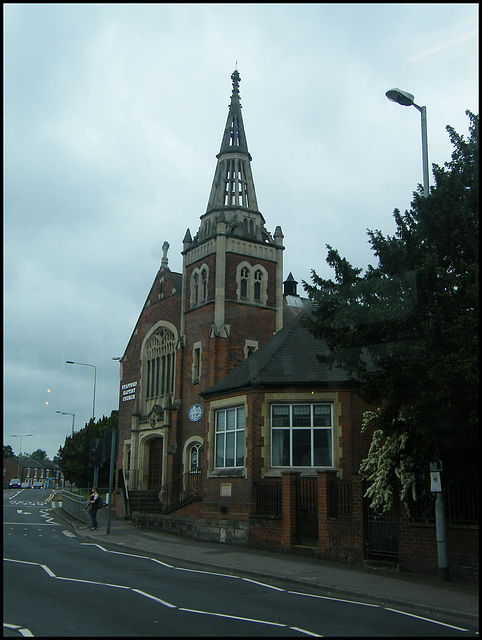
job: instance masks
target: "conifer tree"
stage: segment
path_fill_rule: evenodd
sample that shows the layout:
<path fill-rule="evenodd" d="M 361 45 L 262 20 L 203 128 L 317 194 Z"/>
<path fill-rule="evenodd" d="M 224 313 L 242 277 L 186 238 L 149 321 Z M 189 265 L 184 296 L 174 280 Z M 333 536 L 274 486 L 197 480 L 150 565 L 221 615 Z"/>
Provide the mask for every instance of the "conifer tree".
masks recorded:
<path fill-rule="evenodd" d="M 354 267 L 328 244 L 327 264 L 334 269 L 334 280 L 321 279 L 312 269 L 312 284 L 303 283 L 313 306 L 313 314 L 304 320 L 311 333 L 327 342 L 331 354 L 319 358 L 328 364 L 341 366 L 359 382 L 359 394 L 366 402 L 378 405 L 380 410 L 365 416 L 365 426 L 375 430 L 370 454 L 360 469 L 369 485 L 368 493 L 379 506 L 390 507 L 395 485 L 402 486 L 402 499 L 410 489 L 415 493 L 417 480 L 428 476 L 430 461 L 443 460 L 445 479 L 464 480 L 476 477 L 478 465 L 478 292 L 479 245 L 478 230 L 478 116 L 468 111 L 469 135 L 467 140 L 448 125 L 447 130 L 454 148 L 451 160 L 442 167 L 433 164 L 434 183 L 426 199 L 420 184 L 414 193 L 410 211 L 394 210 L 395 236 L 385 236 L 379 231 L 368 231 L 369 243 L 379 263 L 364 270 Z"/>

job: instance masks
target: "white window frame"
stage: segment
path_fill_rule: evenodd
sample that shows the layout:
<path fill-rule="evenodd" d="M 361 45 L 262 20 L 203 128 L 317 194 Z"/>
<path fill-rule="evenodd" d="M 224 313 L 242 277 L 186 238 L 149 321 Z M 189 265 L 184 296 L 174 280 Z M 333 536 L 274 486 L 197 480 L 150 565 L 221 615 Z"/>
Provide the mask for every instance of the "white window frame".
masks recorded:
<path fill-rule="evenodd" d="M 305 402 L 301 401 L 292 403 L 272 403 L 270 407 L 270 434 L 271 468 L 334 468 L 334 427 L 333 404 L 329 402 Z M 316 458 L 316 440 L 321 436 L 321 432 L 325 432 L 323 436 L 328 444 L 330 460 L 324 460 L 320 465 L 320 460 Z M 285 414 L 284 419 L 288 418 L 287 423 L 282 425 L 274 425 L 275 408 L 283 408 Z M 296 409 L 309 408 L 309 419 L 306 419 L 305 424 L 296 424 L 297 420 Z M 286 442 L 283 442 L 281 432 L 284 432 L 284 438 L 288 437 L 289 443 L 289 460 L 280 460 Z M 305 437 L 309 434 L 309 453 L 305 452 L 304 458 L 300 460 L 300 451 L 307 448 L 307 442 L 301 442 L 301 438 Z M 323 425 L 314 423 L 325 421 L 321 416 L 329 416 L 329 424 Z M 316 407 L 324 407 L 323 413 L 320 411 L 316 420 Z M 302 422 L 301 414 L 298 414 L 298 420 Z M 326 440 L 326 431 L 329 435 Z M 281 414 L 277 417 L 281 418 Z"/>
<path fill-rule="evenodd" d="M 220 409 L 216 409 L 214 413 L 214 432 L 215 436 L 214 451 L 214 469 L 239 468 L 244 468 L 246 451 L 245 444 L 245 419 L 246 413 L 244 404 Z M 232 464 L 228 464 L 231 458 L 230 453 L 231 446 L 233 446 Z M 234 422 L 231 420 L 234 416 Z M 221 461 L 217 460 L 221 457 Z"/>

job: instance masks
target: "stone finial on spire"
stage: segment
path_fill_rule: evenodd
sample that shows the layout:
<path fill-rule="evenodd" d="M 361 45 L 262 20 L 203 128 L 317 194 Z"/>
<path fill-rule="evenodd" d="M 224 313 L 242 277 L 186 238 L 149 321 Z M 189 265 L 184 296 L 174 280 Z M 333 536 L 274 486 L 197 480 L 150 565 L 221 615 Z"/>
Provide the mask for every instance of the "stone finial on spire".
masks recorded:
<path fill-rule="evenodd" d="M 167 254 L 170 244 L 166 241 L 165 241 L 162 246 L 163 256 L 161 262 L 161 269 L 166 269 L 168 265 L 168 261 Z"/>
<path fill-rule="evenodd" d="M 236 95 L 239 99 L 239 89 L 240 75 L 238 71 L 236 69 L 231 76 L 233 87 L 233 96 Z"/>

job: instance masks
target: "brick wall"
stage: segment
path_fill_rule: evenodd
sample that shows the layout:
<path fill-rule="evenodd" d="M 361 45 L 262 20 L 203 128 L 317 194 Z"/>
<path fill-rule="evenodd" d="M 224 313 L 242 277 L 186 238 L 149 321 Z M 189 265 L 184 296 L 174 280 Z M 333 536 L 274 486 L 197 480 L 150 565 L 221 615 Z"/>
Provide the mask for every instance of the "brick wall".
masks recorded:
<path fill-rule="evenodd" d="M 399 560 L 400 568 L 410 571 L 434 576 L 438 575 L 438 556 L 435 524 L 412 523 L 405 518 L 400 522 L 399 531 Z M 479 570 L 479 532 L 477 526 L 447 525 L 447 548 L 449 571 L 450 578 L 457 580 L 478 580 Z"/>
<path fill-rule="evenodd" d="M 265 516 L 253 514 L 249 518 L 249 532 L 248 543 L 250 547 L 255 548 L 273 551 L 283 551 L 283 547 L 281 543 L 282 535 L 283 521 L 282 516 Z"/>

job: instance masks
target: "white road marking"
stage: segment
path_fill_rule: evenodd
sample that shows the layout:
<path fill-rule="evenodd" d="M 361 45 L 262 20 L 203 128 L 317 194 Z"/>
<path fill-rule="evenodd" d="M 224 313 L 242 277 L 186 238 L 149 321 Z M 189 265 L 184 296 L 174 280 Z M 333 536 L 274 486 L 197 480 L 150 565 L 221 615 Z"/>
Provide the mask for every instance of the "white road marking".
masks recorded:
<path fill-rule="evenodd" d="M 49 576 L 50 577 L 56 578 L 55 574 L 45 565 L 40 565 L 42 569 L 44 569 Z"/>
<path fill-rule="evenodd" d="M 105 583 L 58 576 L 45 565 L 37 563 L 4 558 L 4 561 L 41 567 L 52 578 L 69 582 L 73 582 L 89 584 L 130 590 L 142 596 L 159 603 L 169 608 L 176 609 L 187 612 L 226 618 L 236 620 L 279 627 L 287 627 L 288 625 L 279 623 L 242 617 L 206 611 L 182 608 L 161 599 L 153 595 L 132 587 L 128 586 Z M 146 559 L 151 559 L 144 556 L 136 556 Z M 309 635 L 317 635 L 310 632 Z M 124 555 L 133 555 L 131 554 L 121 554 Z M 109 550 L 102 549 L 107 552 Z"/>
<path fill-rule="evenodd" d="M 330 600 L 338 602 L 343 602 L 351 604 L 354 604 L 362 606 L 378 608 L 380 607 L 380 605 L 361 602 L 333 597 L 324 596 L 313 594 L 309 594 L 300 592 L 288 591 L 288 593 L 295 595 L 299 595 L 301 596 L 322 599 L 326 600 Z"/>
<path fill-rule="evenodd" d="M 272 622 L 231 615 L 205 611 L 183 608 L 179 607 L 179 611 L 183 611 L 187 612 L 226 618 L 236 620 L 251 622 L 261 624 L 265 624 L 271 626 L 284 627 L 288 626 L 285 624 Z"/>
<path fill-rule="evenodd" d="M 137 593 L 143 596 L 158 602 L 163 605 L 168 607 L 169 608 L 178 608 L 174 605 L 168 602 L 158 598 L 138 589 L 132 589 L 132 591 Z"/>
<path fill-rule="evenodd" d="M 39 566 L 47 572 L 50 577 L 61 580 L 84 583 L 117 588 L 128 589 L 143 596 L 170 608 L 176 608 L 180 611 L 209 615 L 273 626 L 286 627 L 297 632 L 316 637 L 324 637 L 313 632 L 296 627 L 289 627 L 285 624 L 253 619 L 218 613 L 184 608 L 169 603 L 143 591 L 127 586 L 56 576 L 47 566 L 37 563 L 4 558 L 4 561 L 30 565 Z M 148 560 L 155 562 L 169 568 L 176 570 L 205 574 L 234 579 L 241 579 L 268 588 L 280 591 L 286 590 L 250 579 L 234 575 L 176 567 L 147 556 L 116 551 L 111 551 L 95 543 L 81 543 L 82 546 L 94 546 L 103 552 Z M 467 629 L 455 626 L 424 617 L 380 605 L 339 598 L 292 591 L 287 591 L 288 594 L 346 603 L 361 606 L 378 608 L 446 627 L 467 632 Z M 63 532 L 66 536 L 68 532 Z"/>
<path fill-rule="evenodd" d="M 296 627 L 289 627 L 291 630 L 296 631 L 297 631 L 306 635 L 312 636 L 315 637 L 324 637 L 323 635 L 317 634 L 314 633 L 307 630 Z"/>
<path fill-rule="evenodd" d="M 411 617 L 436 624 L 447 627 L 457 630 L 464 631 L 468 632 L 468 629 L 462 628 L 448 624 L 424 617 L 413 614 L 407 613 L 402 611 L 387 607 L 386 610 L 389 611 L 410 617 Z"/>
<path fill-rule="evenodd" d="M 173 566 L 171 565 L 156 559 L 152 558 L 151 559 L 152 561 L 168 568 L 173 568 Z"/>
<path fill-rule="evenodd" d="M 31 526 L 60 526 L 60 524 L 55 522 L 32 523 L 24 522 L 5 522 L 2 524 L 6 525 L 10 525 Z"/>
<path fill-rule="evenodd" d="M 72 578 L 73 577 L 64 577 L 53 575 L 52 577 L 56 578 L 56 579 L 64 581 L 82 583 L 109 587 L 129 590 L 132 588 L 127 586 L 108 583 L 88 580 Z"/>
<path fill-rule="evenodd" d="M 33 635 L 30 631 L 29 629 L 24 628 L 19 625 L 14 625 L 6 623 L 4 623 L 3 626 L 4 628 L 18 631 L 19 634 L 24 637 L 33 637 Z"/>
<path fill-rule="evenodd" d="M 256 584 L 257 584 L 266 588 L 271 589 L 282 592 L 286 590 L 281 588 L 280 588 L 270 585 L 254 580 L 247 578 L 241 578 L 242 580 Z"/>
<path fill-rule="evenodd" d="M 238 579 L 241 577 L 233 575 L 229 574 L 224 574 L 216 572 L 209 571 L 203 570 L 198 570 L 179 567 L 173 567 L 173 569 L 181 571 L 196 573 L 216 576 L 220 577 L 224 577 L 236 579 Z"/>

